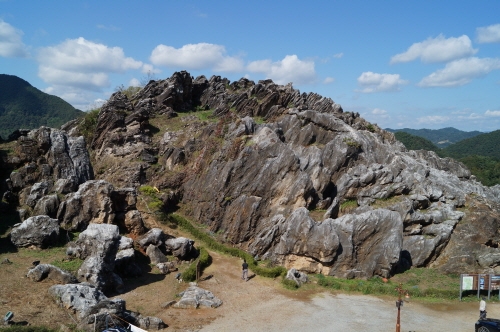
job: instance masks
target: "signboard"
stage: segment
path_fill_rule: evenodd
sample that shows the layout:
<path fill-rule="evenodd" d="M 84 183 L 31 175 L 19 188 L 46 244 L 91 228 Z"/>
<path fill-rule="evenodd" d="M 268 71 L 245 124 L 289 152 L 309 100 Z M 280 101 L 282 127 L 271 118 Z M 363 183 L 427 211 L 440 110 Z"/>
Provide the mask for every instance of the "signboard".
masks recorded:
<path fill-rule="evenodd" d="M 492 275 L 491 278 L 491 289 L 494 290 L 500 290 L 500 276 L 498 275 Z"/>
<path fill-rule="evenodd" d="M 474 289 L 473 284 L 474 286 L 473 281 L 474 280 L 473 276 L 463 276 L 462 279 L 462 290 L 472 290 Z M 500 278 L 499 281 L 500 283 Z"/>

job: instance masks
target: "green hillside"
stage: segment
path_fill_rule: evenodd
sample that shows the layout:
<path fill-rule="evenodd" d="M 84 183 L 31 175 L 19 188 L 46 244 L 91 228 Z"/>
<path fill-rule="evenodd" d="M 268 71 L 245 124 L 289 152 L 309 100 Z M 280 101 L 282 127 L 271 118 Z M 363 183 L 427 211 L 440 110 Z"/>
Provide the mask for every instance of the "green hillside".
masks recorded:
<path fill-rule="evenodd" d="M 435 130 L 431 129 L 411 129 L 407 128 L 399 129 L 393 129 L 387 128 L 386 130 L 393 133 L 400 132 L 404 132 L 413 135 L 417 136 L 422 137 L 430 141 L 435 145 L 440 148 L 444 148 L 465 139 L 477 136 L 484 133 L 477 131 L 466 132 L 450 127 L 447 128 L 444 128 Z"/>
<path fill-rule="evenodd" d="M 0 137 L 7 138 L 15 129 L 33 129 L 41 126 L 45 126 L 57 128 L 63 124 L 82 115 L 82 111 L 76 109 L 71 105 L 59 97 L 47 94 L 37 89 L 21 78 L 12 75 L 0 74 Z"/>
<path fill-rule="evenodd" d="M 395 133 L 396 139 L 403 143 L 407 149 L 412 150 L 424 150 L 433 151 L 438 153 L 440 149 L 431 142 L 430 140 L 414 135 L 401 131 Z"/>
<path fill-rule="evenodd" d="M 477 155 L 494 158 L 500 161 L 500 151 L 499 147 L 500 141 L 500 130 L 499 130 L 483 134 L 470 138 L 463 140 L 456 144 L 447 147 L 442 150 L 447 155 L 456 159 L 464 158 L 468 156 Z"/>

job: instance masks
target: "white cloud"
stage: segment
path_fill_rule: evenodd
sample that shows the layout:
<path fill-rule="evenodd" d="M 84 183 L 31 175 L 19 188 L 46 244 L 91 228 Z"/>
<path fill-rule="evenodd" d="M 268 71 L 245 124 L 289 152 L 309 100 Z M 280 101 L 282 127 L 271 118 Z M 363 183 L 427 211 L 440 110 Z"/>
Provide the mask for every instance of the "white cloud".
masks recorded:
<path fill-rule="evenodd" d="M 243 61 L 237 57 L 226 56 L 226 51 L 224 46 L 220 45 L 205 43 L 200 43 L 196 44 L 187 44 L 178 49 L 162 44 L 155 47 L 150 56 L 150 61 L 155 65 L 159 66 L 174 67 L 182 69 L 200 70 L 205 69 L 210 69 L 229 72 L 240 71 L 244 68 Z"/>
<path fill-rule="evenodd" d="M 144 63 L 125 56 L 122 48 L 116 47 L 109 47 L 105 45 L 92 42 L 81 37 L 77 39 L 69 39 L 56 46 L 42 48 L 39 52 L 37 59 L 39 63 L 39 76 L 46 82 L 56 85 L 66 85 L 91 90 L 98 90 L 103 87 L 109 86 L 108 74 L 113 73 L 124 72 L 131 69 L 138 69 L 142 67 Z"/>
<path fill-rule="evenodd" d="M 150 64 L 143 64 L 141 71 L 142 73 L 147 74 L 156 74 L 161 73 L 161 70 L 157 68 Z"/>
<path fill-rule="evenodd" d="M 140 87 L 141 85 L 140 81 L 136 78 L 134 78 L 130 80 L 128 84 L 130 86 L 136 87 Z"/>
<path fill-rule="evenodd" d="M 363 72 L 357 79 L 359 85 L 363 88 L 360 92 L 367 93 L 379 92 L 392 91 L 398 91 L 401 85 L 405 85 L 409 82 L 401 79 L 399 74 L 382 74 L 370 72 Z"/>
<path fill-rule="evenodd" d="M 385 110 L 377 108 L 373 109 L 371 113 L 378 116 L 382 117 L 386 117 L 388 116 L 388 112 Z"/>
<path fill-rule="evenodd" d="M 478 51 L 472 48 L 471 40 L 465 34 L 457 38 L 452 37 L 450 38 L 445 38 L 442 34 L 437 37 L 435 38 L 429 38 L 422 42 L 415 43 L 409 47 L 407 51 L 396 55 L 392 57 L 390 63 L 410 62 L 419 58 L 423 62 L 427 63 L 440 62 L 445 62 L 473 55 Z"/>
<path fill-rule="evenodd" d="M 334 82 L 336 80 L 332 77 L 326 77 L 323 82 L 325 84 L 329 84 Z"/>
<path fill-rule="evenodd" d="M 483 58 L 471 57 L 471 58 L 456 60 L 446 64 L 445 68 L 439 70 L 422 79 L 418 84 L 419 86 L 426 87 L 451 87 L 464 85 L 476 78 L 484 76 L 494 70 L 500 69 L 500 58 Z"/>
<path fill-rule="evenodd" d="M 492 25 L 485 27 L 480 27 L 476 29 L 477 39 L 478 43 L 499 43 L 500 41 L 500 24 L 494 24 L 496 25 Z"/>
<path fill-rule="evenodd" d="M 487 110 L 485 113 L 486 116 L 493 117 L 500 117 L 500 110 Z"/>
<path fill-rule="evenodd" d="M 342 53 L 336 53 L 338 54 L 334 54 L 333 57 L 336 58 L 342 58 L 344 54 Z"/>
<path fill-rule="evenodd" d="M 301 60 L 295 55 L 288 55 L 282 60 L 274 62 L 270 60 L 261 60 L 250 62 L 246 68 L 251 72 L 264 73 L 267 78 L 271 78 L 276 84 L 286 84 L 291 82 L 295 84 L 306 84 L 314 82 L 316 78 L 315 66 L 314 61 Z"/>
<path fill-rule="evenodd" d="M 8 23 L 0 19 L 0 56 L 7 57 L 25 57 L 29 55 L 28 52 L 27 47 L 23 44 L 22 39 L 23 32 L 20 30 L 15 28 Z"/>
<path fill-rule="evenodd" d="M 446 116 L 439 116 L 435 115 L 437 116 L 428 116 L 417 118 L 417 123 L 420 124 L 432 125 L 436 124 L 440 124 L 445 123 L 450 120 L 450 118 Z"/>

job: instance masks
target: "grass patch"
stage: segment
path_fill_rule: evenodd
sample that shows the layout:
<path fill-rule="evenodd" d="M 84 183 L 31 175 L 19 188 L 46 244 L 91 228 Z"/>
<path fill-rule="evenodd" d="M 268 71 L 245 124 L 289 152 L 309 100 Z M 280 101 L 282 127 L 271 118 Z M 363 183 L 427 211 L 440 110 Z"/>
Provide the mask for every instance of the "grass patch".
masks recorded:
<path fill-rule="evenodd" d="M 348 199 L 340 204 L 340 213 L 346 214 L 349 213 L 358 207 L 358 204 L 356 199 Z"/>
<path fill-rule="evenodd" d="M 399 196 L 394 196 L 386 198 L 378 199 L 376 199 L 374 203 L 371 204 L 372 207 L 377 208 L 385 208 L 389 206 L 391 206 L 400 202 L 401 202 L 403 196 L 401 195 L 397 195 Z"/>
<path fill-rule="evenodd" d="M 426 301 L 443 300 L 457 300 L 459 297 L 459 288 L 460 280 L 458 275 L 449 275 L 443 274 L 437 270 L 428 268 L 413 268 L 386 281 L 379 277 L 374 277 L 367 280 L 351 279 L 343 279 L 319 274 L 312 277 L 316 279 L 318 285 L 327 288 L 340 291 L 360 293 L 368 295 L 380 295 L 397 296 L 396 287 L 401 283 L 404 289 L 408 291 L 410 297 L 416 299 L 425 299 Z"/>

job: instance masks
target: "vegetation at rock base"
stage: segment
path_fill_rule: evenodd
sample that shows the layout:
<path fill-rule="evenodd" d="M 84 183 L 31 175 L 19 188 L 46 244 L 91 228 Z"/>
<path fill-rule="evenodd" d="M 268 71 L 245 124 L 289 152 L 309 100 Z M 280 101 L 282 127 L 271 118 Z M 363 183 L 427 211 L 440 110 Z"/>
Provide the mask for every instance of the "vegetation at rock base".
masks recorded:
<path fill-rule="evenodd" d="M 171 222 L 179 226 L 191 234 L 195 238 L 203 242 L 207 248 L 222 253 L 235 257 L 245 259 L 249 266 L 249 269 L 257 275 L 271 278 L 275 278 L 286 273 L 286 269 L 280 266 L 274 267 L 266 267 L 259 265 L 252 255 L 240 249 L 230 247 L 220 243 L 208 233 L 196 227 L 189 221 L 185 218 L 177 214 L 170 214 L 168 215 L 164 215 L 163 220 L 165 222 Z"/>
<path fill-rule="evenodd" d="M 197 272 L 197 267 L 199 264 L 200 270 L 200 275 L 206 267 L 207 267 L 211 264 L 212 260 L 212 259 L 208 252 L 205 248 L 201 247 L 199 249 L 199 257 L 192 263 L 190 265 L 187 269 L 182 272 L 182 277 L 183 281 L 188 282 L 195 281 L 197 276 L 196 274 Z"/>
<path fill-rule="evenodd" d="M 9 134 L 18 129 L 34 129 L 43 126 L 57 128 L 69 121 L 77 118 L 83 115 L 82 111 L 76 109 L 68 103 L 59 97 L 47 94 L 37 89 L 21 78 L 12 75 L 0 74 L 0 106 L 0 136 L 7 138 Z"/>

